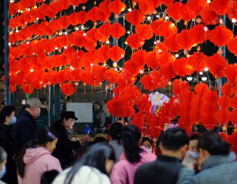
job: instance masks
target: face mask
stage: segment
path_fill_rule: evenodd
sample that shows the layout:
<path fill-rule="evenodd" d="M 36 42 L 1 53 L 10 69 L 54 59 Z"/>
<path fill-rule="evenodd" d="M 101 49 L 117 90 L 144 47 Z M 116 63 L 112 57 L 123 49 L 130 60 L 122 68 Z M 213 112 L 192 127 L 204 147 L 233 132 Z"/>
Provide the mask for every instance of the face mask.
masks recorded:
<path fill-rule="evenodd" d="M 152 153 L 152 148 L 151 148 L 147 150 L 150 151 L 148 152 Z"/>
<path fill-rule="evenodd" d="M 192 157 L 196 159 L 197 158 L 199 157 L 199 152 L 197 152 L 189 151 L 189 153 Z"/>
<path fill-rule="evenodd" d="M 6 172 L 6 166 L 5 165 L 2 167 L 2 171 L 0 173 L 0 179 L 2 179 Z"/>
<path fill-rule="evenodd" d="M 16 116 L 12 117 L 12 121 L 8 124 L 10 125 L 13 125 L 17 122 L 17 118 L 15 117 Z"/>

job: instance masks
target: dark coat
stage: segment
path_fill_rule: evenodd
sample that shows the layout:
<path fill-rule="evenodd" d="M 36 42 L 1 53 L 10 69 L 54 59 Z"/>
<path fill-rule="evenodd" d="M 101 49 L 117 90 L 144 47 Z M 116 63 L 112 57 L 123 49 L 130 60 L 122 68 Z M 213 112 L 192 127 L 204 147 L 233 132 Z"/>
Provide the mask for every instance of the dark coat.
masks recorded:
<path fill-rule="evenodd" d="M 18 155 L 20 152 L 24 144 L 28 142 L 33 140 L 34 138 L 34 136 L 37 130 L 37 128 L 34 117 L 27 111 L 25 109 L 21 115 L 18 120 L 16 124 L 15 141 L 16 139 L 16 154 Z"/>
<path fill-rule="evenodd" d="M 163 155 L 159 155 L 156 161 L 149 163 L 143 165 L 138 168 L 135 175 L 135 180 L 134 184 L 152 184 L 156 183 L 165 184 L 176 184 L 176 183 L 178 179 L 179 170 L 183 167 L 180 160 L 174 157 L 165 156 Z"/>
<path fill-rule="evenodd" d="M 58 134 L 58 141 L 55 149 L 52 155 L 59 159 L 59 160 L 61 164 L 62 169 L 69 167 L 73 160 L 73 150 L 81 147 L 80 143 L 77 141 L 71 141 L 69 135 L 68 131 L 66 129 L 63 125 L 60 124 L 53 127 L 57 132 Z"/>
<path fill-rule="evenodd" d="M 14 156 L 15 152 L 14 147 L 15 149 L 15 142 L 13 132 L 13 126 L 11 125 L 5 125 L 1 123 L 0 124 L 0 146 L 4 148 L 7 153 L 8 157 L 7 155 L 6 171 L 7 171 L 2 180 L 3 181 L 7 183 L 13 183 L 11 184 L 17 183 L 16 170 L 16 166 Z"/>

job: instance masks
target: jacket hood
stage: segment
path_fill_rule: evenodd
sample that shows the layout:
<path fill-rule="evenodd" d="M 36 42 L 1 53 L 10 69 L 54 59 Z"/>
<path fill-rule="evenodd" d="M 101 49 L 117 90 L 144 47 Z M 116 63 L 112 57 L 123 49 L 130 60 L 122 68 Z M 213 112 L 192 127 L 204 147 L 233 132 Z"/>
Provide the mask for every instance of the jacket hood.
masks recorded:
<path fill-rule="evenodd" d="M 234 162 L 236 160 L 236 156 L 234 152 L 230 152 L 229 154 L 225 156 L 221 155 L 218 155 L 214 156 L 216 155 L 209 156 L 203 164 L 202 169 L 202 170 L 205 169 L 215 166 L 226 163 Z"/>
<path fill-rule="evenodd" d="M 49 155 L 51 153 L 45 148 L 41 147 L 39 148 L 33 148 L 27 149 L 25 154 L 23 158 L 23 160 L 26 165 L 29 164 L 30 164 L 35 161 L 39 158 L 45 155 Z"/>

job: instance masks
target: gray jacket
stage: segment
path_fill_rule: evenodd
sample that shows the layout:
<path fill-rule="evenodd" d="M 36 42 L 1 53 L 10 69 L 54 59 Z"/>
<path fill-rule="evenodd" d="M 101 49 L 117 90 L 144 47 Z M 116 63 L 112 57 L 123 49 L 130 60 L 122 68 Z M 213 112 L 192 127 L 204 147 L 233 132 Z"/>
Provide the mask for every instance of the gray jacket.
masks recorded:
<path fill-rule="evenodd" d="M 219 155 L 217 156 L 212 156 L 208 157 L 204 163 L 203 163 L 201 172 L 195 175 L 194 171 L 187 168 L 182 168 L 179 174 L 179 178 L 177 182 L 177 184 L 237 184 L 237 167 L 236 156 L 234 152 L 230 152 L 230 154 L 226 156 Z"/>

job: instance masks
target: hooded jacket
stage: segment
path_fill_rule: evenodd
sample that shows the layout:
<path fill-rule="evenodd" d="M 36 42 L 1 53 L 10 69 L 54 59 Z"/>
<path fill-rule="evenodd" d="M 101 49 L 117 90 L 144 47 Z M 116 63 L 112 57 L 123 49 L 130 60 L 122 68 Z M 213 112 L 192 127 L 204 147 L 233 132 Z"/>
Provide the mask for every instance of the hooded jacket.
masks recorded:
<path fill-rule="evenodd" d="M 143 164 L 146 163 L 150 162 L 155 161 L 157 157 L 153 154 L 143 147 L 140 147 L 144 150 L 141 154 L 140 152 L 141 159 L 140 162 L 136 163 L 131 163 L 126 159 L 124 154 L 123 153 L 120 157 L 120 160 L 114 167 L 112 171 L 111 178 L 111 183 L 114 184 L 133 184 L 134 182 L 135 173 L 138 167 Z"/>
<path fill-rule="evenodd" d="M 22 179 L 20 175 L 18 175 L 18 183 L 21 184 L 40 184 L 41 177 L 44 172 L 52 170 L 56 170 L 60 172 L 62 171 L 59 160 L 51 155 L 49 151 L 45 148 L 43 147 L 39 147 L 41 148 L 33 148 L 27 149 L 25 154 L 23 158 L 23 160 L 25 164 L 24 176 Z"/>
<path fill-rule="evenodd" d="M 179 178 L 177 184 L 236 184 L 237 182 L 237 167 L 236 156 L 234 152 L 230 152 L 229 155 L 224 156 L 222 155 L 216 155 L 218 156 L 213 155 L 208 157 L 203 164 L 201 172 L 195 175 L 195 173 L 193 170 L 186 168 L 181 169 L 181 170 L 179 174 Z"/>

